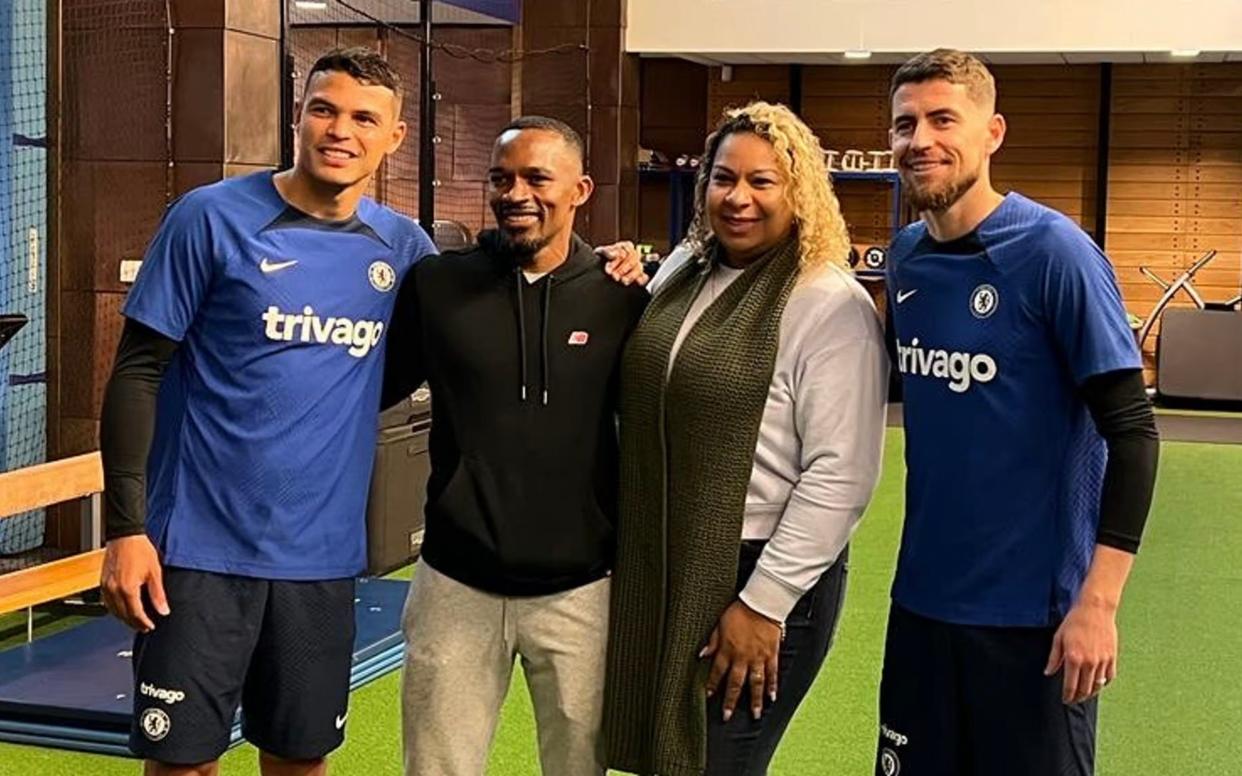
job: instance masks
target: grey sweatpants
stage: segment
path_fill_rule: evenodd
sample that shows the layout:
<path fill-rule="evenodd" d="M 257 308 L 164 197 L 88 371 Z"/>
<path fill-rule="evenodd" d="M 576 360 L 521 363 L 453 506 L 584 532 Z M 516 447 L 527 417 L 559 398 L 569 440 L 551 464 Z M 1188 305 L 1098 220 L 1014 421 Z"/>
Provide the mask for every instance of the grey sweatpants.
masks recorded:
<path fill-rule="evenodd" d="M 480 776 L 484 773 L 499 714 L 510 683 L 514 659 L 520 655 L 535 712 L 542 768 L 544 776 L 603 776 L 598 754 L 608 627 L 609 583 L 608 578 L 559 594 L 526 598 L 496 596 L 459 583 L 420 561 L 411 584 L 402 620 L 406 639 L 402 700 L 405 776 Z"/>

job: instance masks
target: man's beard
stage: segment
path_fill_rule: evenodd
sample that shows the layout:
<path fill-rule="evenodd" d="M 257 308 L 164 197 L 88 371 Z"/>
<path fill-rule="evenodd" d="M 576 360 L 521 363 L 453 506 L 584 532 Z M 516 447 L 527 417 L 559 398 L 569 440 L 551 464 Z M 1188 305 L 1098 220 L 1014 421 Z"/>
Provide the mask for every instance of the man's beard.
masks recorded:
<path fill-rule="evenodd" d="M 916 184 L 906 181 L 906 198 L 910 205 L 918 212 L 943 212 L 957 202 L 978 180 L 978 174 L 974 173 L 950 182 L 938 188 L 928 187 L 921 188 Z"/>
<path fill-rule="evenodd" d="M 498 248 L 522 267 L 533 263 L 535 255 L 551 242 L 551 238 L 534 230 L 530 230 L 519 234 L 510 233 L 502 225 L 504 221 L 505 210 L 494 208 L 494 214 L 497 224 L 497 234 L 499 238 Z"/>
<path fill-rule="evenodd" d="M 513 235 L 501 228 L 497 230 L 500 238 L 500 249 L 505 253 L 513 258 L 515 262 L 521 266 L 527 266 L 533 263 L 536 254 L 550 243 L 551 239 L 547 236 L 539 235 L 529 237 Z"/>

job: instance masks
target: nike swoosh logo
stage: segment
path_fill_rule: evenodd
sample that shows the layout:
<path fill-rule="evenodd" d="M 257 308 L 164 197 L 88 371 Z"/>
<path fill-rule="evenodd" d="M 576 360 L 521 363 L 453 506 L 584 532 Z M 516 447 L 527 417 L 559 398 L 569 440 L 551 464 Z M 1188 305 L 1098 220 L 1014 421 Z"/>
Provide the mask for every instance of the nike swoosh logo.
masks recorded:
<path fill-rule="evenodd" d="M 335 726 L 338 730 L 342 729 L 344 725 L 347 718 L 348 714 L 341 716 L 335 716 Z"/>
<path fill-rule="evenodd" d="M 896 296 L 896 300 L 897 304 L 902 304 L 906 300 L 918 292 L 918 289 L 914 289 L 907 291 L 898 291 Z"/>
<path fill-rule="evenodd" d="M 260 263 L 259 267 L 263 273 L 268 274 L 290 267 L 297 264 L 298 260 L 292 260 L 281 262 L 272 262 L 269 258 L 264 258 Z"/>

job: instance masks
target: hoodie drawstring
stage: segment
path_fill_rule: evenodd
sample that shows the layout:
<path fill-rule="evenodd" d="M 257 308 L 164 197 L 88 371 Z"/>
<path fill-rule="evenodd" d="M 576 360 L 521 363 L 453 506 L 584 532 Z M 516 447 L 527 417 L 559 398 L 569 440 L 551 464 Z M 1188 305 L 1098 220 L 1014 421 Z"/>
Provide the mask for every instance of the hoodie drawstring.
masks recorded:
<path fill-rule="evenodd" d="M 554 276 L 550 274 L 547 278 L 544 290 L 543 314 L 541 338 L 542 386 L 542 402 L 543 406 L 548 406 L 549 390 L 548 333 L 550 315 L 551 293 Z"/>
<path fill-rule="evenodd" d="M 516 267 L 515 272 L 518 324 L 520 371 L 521 375 L 520 400 L 525 403 L 528 393 L 528 373 L 523 292 L 524 276 L 521 267 Z M 540 353 L 541 360 L 542 392 L 541 396 L 543 405 L 548 406 L 550 384 L 549 373 L 548 346 L 547 342 L 550 314 L 551 292 L 554 276 L 548 274 L 544 289 L 542 304 L 541 346 Z"/>
<path fill-rule="evenodd" d="M 515 268 L 515 273 L 518 321 L 519 354 L 521 378 L 520 393 L 520 401 L 525 402 L 527 397 L 527 364 L 523 293 L 524 277 L 520 266 Z"/>

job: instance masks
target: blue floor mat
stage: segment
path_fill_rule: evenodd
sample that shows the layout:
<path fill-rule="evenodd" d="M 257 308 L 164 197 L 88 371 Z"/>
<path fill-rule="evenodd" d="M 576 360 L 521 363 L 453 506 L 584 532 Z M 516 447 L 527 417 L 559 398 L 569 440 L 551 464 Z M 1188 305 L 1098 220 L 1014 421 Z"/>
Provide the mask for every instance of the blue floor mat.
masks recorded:
<path fill-rule="evenodd" d="M 133 684 L 130 657 L 133 639 L 132 632 L 113 617 L 101 617 L 39 640 L 0 652 L 0 741 L 55 747 L 97 753 L 130 756 L 127 744 L 132 705 Z M 350 689 L 355 689 L 399 667 L 402 657 L 401 613 L 408 582 L 402 580 L 362 579 L 357 584 L 356 621 L 357 627 Z M 241 743 L 240 718 L 233 726 L 231 745 Z"/>

